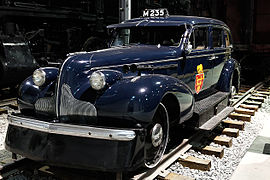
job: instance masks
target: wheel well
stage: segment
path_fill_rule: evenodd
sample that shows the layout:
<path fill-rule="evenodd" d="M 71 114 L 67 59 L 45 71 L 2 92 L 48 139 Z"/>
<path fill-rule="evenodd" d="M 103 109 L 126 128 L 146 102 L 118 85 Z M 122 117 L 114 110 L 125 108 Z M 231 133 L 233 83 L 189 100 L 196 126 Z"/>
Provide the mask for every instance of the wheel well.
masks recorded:
<path fill-rule="evenodd" d="M 162 100 L 163 105 L 166 107 L 168 114 L 170 123 L 171 122 L 172 122 L 176 120 L 179 120 L 180 114 L 180 107 L 178 101 L 174 95 L 172 94 L 168 94 L 164 96 Z"/>

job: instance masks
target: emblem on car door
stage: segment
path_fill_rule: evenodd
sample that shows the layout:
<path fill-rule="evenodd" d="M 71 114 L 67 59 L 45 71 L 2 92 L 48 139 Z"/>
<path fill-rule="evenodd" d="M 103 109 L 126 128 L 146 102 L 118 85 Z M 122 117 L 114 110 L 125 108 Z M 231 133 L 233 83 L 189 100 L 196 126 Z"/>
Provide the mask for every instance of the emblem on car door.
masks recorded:
<path fill-rule="evenodd" d="M 195 90 L 197 94 L 201 91 L 203 84 L 204 78 L 203 65 L 201 64 L 197 66 L 197 70 L 198 74 L 196 74 L 195 86 Z"/>

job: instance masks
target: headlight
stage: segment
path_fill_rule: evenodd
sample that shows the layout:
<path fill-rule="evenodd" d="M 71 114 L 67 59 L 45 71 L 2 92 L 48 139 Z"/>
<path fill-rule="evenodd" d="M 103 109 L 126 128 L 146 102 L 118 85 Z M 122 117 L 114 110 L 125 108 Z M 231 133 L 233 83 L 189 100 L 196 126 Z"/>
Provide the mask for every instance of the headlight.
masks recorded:
<path fill-rule="evenodd" d="M 102 72 L 98 71 L 94 72 L 93 72 L 90 78 L 90 84 L 93 89 L 98 90 L 102 90 L 100 89 L 104 88 L 105 84 L 106 84 L 106 80 L 105 76 Z"/>
<path fill-rule="evenodd" d="M 35 70 L 32 77 L 33 79 L 34 84 L 38 86 L 41 86 L 45 83 L 46 79 L 46 74 L 42 69 L 38 69 L 36 70 Z"/>

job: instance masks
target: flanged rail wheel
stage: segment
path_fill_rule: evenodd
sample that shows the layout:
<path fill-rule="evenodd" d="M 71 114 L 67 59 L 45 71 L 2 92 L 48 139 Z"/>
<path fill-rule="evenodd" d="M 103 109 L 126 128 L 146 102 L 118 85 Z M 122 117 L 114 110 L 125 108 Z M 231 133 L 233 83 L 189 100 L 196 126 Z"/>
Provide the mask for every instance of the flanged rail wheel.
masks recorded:
<path fill-rule="evenodd" d="M 145 148 L 145 160 L 144 165 L 148 168 L 152 168 L 156 166 L 160 161 L 165 151 L 168 142 L 169 134 L 169 122 L 168 113 L 165 106 L 161 103 L 160 103 L 153 118 L 152 123 L 148 126 L 147 130 L 147 134 Z"/>
<path fill-rule="evenodd" d="M 235 85 L 234 78 L 234 74 L 233 72 L 230 82 L 230 91 L 229 98 L 231 99 L 235 98 L 234 97 L 237 93 L 237 87 Z M 232 103 L 233 102 L 229 103 L 232 104 Z"/>
<path fill-rule="evenodd" d="M 233 85 L 232 84 L 230 92 L 231 94 L 231 98 L 232 98 L 236 95 L 237 91 L 235 86 Z"/>

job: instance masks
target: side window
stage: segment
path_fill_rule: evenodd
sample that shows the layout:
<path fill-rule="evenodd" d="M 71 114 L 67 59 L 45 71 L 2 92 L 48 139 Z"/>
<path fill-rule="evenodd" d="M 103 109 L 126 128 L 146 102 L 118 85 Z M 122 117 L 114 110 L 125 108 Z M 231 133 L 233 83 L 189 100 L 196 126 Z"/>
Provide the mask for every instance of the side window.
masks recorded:
<path fill-rule="evenodd" d="M 222 39 L 224 38 L 222 38 L 223 30 L 220 28 L 213 28 L 212 31 L 212 43 L 213 41 L 212 45 L 214 49 L 215 48 L 223 47 L 223 43 Z"/>
<path fill-rule="evenodd" d="M 113 42 L 113 46 L 117 46 L 127 44 L 129 43 L 129 38 L 130 30 L 128 29 L 120 29 L 120 30 L 117 36 L 119 36 L 115 39 L 117 40 Z"/>
<path fill-rule="evenodd" d="M 225 46 L 228 47 L 232 44 L 231 41 L 230 35 L 228 31 L 226 30 L 225 29 L 224 34 L 225 38 L 224 36 L 225 42 Z"/>
<path fill-rule="evenodd" d="M 190 40 L 189 41 L 192 46 L 193 49 L 196 50 L 200 50 L 207 49 L 208 47 L 208 28 L 206 27 L 198 27 L 200 28 L 195 28 L 190 37 Z"/>

